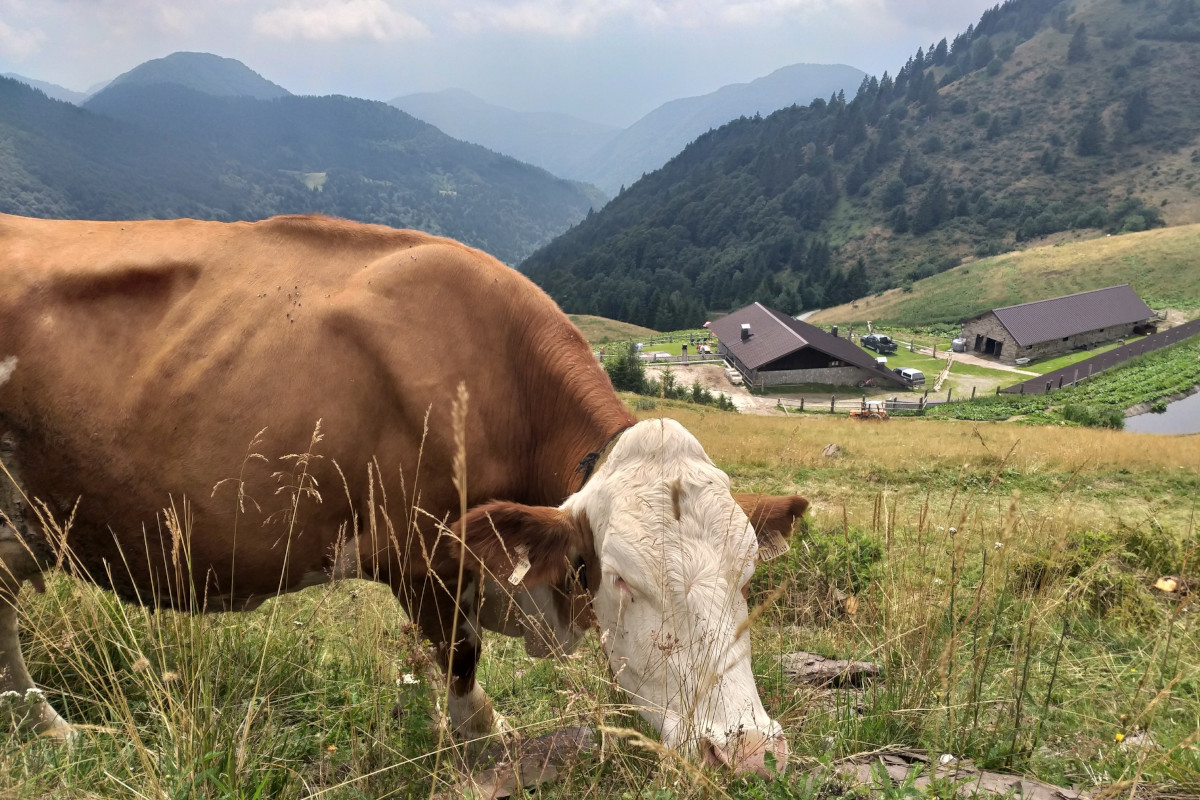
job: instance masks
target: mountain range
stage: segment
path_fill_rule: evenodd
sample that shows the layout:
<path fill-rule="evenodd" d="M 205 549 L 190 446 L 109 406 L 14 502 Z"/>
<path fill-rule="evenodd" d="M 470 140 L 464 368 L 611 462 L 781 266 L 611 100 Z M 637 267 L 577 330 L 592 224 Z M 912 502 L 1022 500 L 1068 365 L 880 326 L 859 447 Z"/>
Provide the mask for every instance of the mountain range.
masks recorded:
<path fill-rule="evenodd" d="M 865 76 L 861 70 L 845 65 L 794 64 L 750 82 L 728 85 L 708 94 L 669 101 L 624 129 L 559 114 L 520 112 L 490 104 L 462 90 L 407 95 L 393 99 L 390 104 L 432 124 L 456 138 L 471 141 L 544 168 L 557 175 L 594 184 L 610 195 L 664 164 L 700 134 L 740 117 L 768 114 L 780 108 L 855 91 Z"/>
<path fill-rule="evenodd" d="M 955 37 L 917 50 L 895 73 L 870 77 L 851 96 L 783 109 L 761 118 L 741 118 L 710 132 L 521 264 L 568 312 L 597 314 L 664 330 L 696 325 L 712 314 L 756 300 L 791 313 L 850 301 L 917 280 L 976 258 L 1045 243 L 1200 221 L 1200 9 L 1192 0 L 1006 0 Z"/>
<path fill-rule="evenodd" d="M 42 217 L 256 219 L 280 213 L 322 213 L 449 235 L 515 263 L 600 205 L 604 197 L 592 187 L 560 179 L 536 167 L 453 138 L 385 103 L 346 97 L 296 97 L 234 60 L 203 54 L 179 53 L 138 66 L 88 98 L 81 107 L 54 100 L 21 82 L 0 77 L 0 211 Z"/>

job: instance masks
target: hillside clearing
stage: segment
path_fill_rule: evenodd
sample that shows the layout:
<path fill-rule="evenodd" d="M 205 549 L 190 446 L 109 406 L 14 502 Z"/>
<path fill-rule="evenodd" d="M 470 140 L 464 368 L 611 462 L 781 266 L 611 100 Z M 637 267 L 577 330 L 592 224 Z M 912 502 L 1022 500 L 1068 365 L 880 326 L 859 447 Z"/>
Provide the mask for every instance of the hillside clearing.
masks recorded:
<path fill-rule="evenodd" d="M 1200 269 L 1196 269 L 1196 253 L 1200 251 L 1200 224 L 1194 224 L 1036 248 L 975 261 L 912 283 L 911 290 L 895 289 L 817 312 L 807 319 L 814 324 L 864 324 L 868 319 L 877 324 L 916 327 L 942 323 L 956 323 L 991 309 L 1126 283 L 1153 307 L 1200 308 Z"/>

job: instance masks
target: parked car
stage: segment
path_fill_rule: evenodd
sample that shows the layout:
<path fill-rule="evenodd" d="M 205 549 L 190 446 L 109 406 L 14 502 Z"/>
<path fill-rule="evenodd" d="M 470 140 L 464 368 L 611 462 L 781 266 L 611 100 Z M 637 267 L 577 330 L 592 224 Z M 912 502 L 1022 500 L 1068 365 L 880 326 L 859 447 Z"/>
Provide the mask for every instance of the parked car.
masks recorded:
<path fill-rule="evenodd" d="M 917 369 L 908 367 L 893 368 L 893 372 L 911 384 L 925 384 L 925 377 L 923 372 Z"/>
<path fill-rule="evenodd" d="M 886 335 L 880 334 L 868 334 L 860 338 L 860 343 L 862 347 L 873 350 L 881 354 L 895 353 L 898 348 L 896 342 Z"/>

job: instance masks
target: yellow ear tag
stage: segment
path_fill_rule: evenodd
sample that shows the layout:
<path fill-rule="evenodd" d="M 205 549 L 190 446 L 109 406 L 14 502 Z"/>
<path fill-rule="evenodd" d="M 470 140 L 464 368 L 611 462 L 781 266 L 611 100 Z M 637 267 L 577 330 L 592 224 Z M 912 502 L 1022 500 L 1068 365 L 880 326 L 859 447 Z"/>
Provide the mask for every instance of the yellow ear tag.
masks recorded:
<path fill-rule="evenodd" d="M 772 560 L 788 552 L 790 545 L 786 537 L 776 531 L 768 531 L 761 534 L 759 540 L 759 548 L 757 552 L 757 558 L 760 563 Z"/>
<path fill-rule="evenodd" d="M 514 552 L 517 558 L 513 571 L 508 579 L 509 583 L 514 586 L 518 585 L 529 571 L 532 567 L 528 554 L 528 547 L 525 545 L 520 545 L 515 548 Z"/>

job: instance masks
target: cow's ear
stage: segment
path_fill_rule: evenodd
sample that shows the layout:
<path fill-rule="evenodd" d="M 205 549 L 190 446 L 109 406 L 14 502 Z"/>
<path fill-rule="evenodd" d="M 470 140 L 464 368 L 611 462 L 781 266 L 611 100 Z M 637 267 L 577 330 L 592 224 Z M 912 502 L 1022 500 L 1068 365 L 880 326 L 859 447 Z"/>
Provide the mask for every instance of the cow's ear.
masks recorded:
<path fill-rule="evenodd" d="M 575 560 L 592 554 L 588 551 L 594 547 L 586 518 L 552 507 L 534 506 L 498 501 L 471 509 L 464 518 L 454 525 L 455 541 L 446 536 L 438 555 L 456 565 L 459 555 L 458 535 L 465 544 L 466 565 L 470 569 L 485 572 L 514 587 L 521 586 L 528 588 L 540 585 L 563 583 Z"/>
<path fill-rule="evenodd" d="M 767 561 L 786 553 L 789 548 L 788 539 L 796 523 L 803 515 L 809 505 L 806 499 L 798 495 L 782 496 L 774 496 L 755 494 L 735 494 L 734 498 L 747 515 L 756 532 L 759 544 L 758 560 Z"/>

